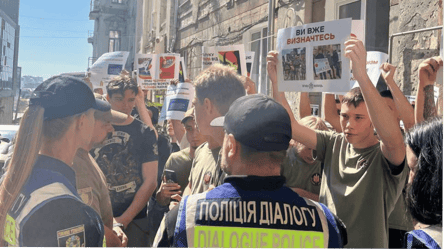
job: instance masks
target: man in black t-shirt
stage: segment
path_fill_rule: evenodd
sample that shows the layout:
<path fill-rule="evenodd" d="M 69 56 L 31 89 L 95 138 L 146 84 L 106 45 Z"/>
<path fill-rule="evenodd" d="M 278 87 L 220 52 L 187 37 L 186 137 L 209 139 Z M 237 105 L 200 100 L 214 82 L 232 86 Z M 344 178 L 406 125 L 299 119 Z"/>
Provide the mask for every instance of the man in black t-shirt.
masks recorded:
<path fill-rule="evenodd" d="M 113 214 L 117 222 L 122 223 L 128 238 L 128 247 L 143 247 L 147 246 L 147 236 L 148 224 L 146 218 L 147 201 L 157 186 L 158 155 L 156 133 L 149 127 L 140 121 L 130 116 L 126 121 L 118 125 L 113 125 L 115 131 L 113 132 L 111 137 L 106 140 L 101 148 L 94 149 L 90 152 L 106 176 L 113 208 Z M 129 115 L 134 107 L 137 94 L 142 94 L 135 83 L 128 76 L 119 76 L 110 81 L 107 87 L 108 94 L 106 99 L 110 102 L 112 109 L 122 112 Z"/>

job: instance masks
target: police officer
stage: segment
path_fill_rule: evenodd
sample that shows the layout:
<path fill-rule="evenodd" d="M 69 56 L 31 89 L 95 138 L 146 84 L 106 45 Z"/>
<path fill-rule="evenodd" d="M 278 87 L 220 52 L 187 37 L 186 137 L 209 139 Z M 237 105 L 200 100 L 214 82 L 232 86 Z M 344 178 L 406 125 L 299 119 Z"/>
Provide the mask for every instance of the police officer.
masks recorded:
<path fill-rule="evenodd" d="M 91 90 L 83 81 L 69 76 L 54 76 L 37 87 L 30 100 L 30 105 L 22 119 L 12 159 L 0 187 L 0 233 L 3 240 L 2 245 L 17 246 L 32 246 L 45 247 L 68 246 L 86 246 L 95 247 L 104 245 L 104 228 L 100 216 L 90 207 L 84 203 L 77 193 L 75 173 L 71 167 L 78 148 L 84 147 L 90 143 L 95 122 L 94 117 L 94 110 L 109 111 L 111 107 L 107 102 L 95 99 Z"/>
<path fill-rule="evenodd" d="M 290 117 L 282 106 L 272 99 L 263 95 L 248 95 L 234 101 L 225 117 L 220 117 L 213 120 L 211 126 L 224 126 L 225 134 L 222 150 L 221 168 L 229 175 L 224 179 L 224 184 L 208 192 L 189 196 L 182 200 L 179 208 L 173 209 L 165 218 L 155 240 L 155 246 L 192 247 L 311 247 L 343 247 L 347 242 L 345 227 L 324 205 L 299 196 L 296 192 L 284 185 L 286 179 L 280 175 L 280 166 L 284 158 L 292 135 Z M 174 212 L 177 213 L 177 222 L 172 221 Z M 175 224 L 175 228 L 171 230 L 171 224 Z"/>

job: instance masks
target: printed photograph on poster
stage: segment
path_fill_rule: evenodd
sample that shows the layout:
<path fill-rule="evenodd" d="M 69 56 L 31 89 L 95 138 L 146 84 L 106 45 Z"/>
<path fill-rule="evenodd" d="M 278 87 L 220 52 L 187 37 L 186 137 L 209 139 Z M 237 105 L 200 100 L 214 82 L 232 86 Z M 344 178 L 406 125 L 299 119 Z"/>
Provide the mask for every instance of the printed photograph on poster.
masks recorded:
<path fill-rule="evenodd" d="M 179 74 L 178 73 L 178 69 L 179 71 L 177 56 L 173 56 L 169 55 L 168 56 L 164 55 L 161 54 L 159 58 L 159 66 L 160 64 L 159 71 L 159 78 L 157 79 L 165 80 L 178 79 Z"/>
<path fill-rule="evenodd" d="M 129 54 L 129 52 L 118 51 L 120 52 L 114 52 L 106 53 L 99 57 L 89 70 L 90 76 L 90 80 L 93 85 L 93 88 L 100 88 L 106 91 L 106 86 L 113 77 L 118 76 L 125 67 L 126 62 Z"/>
<path fill-rule="evenodd" d="M 251 78 L 251 72 L 253 67 L 255 55 L 255 52 L 247 51 L 245 52 L 246 56 L 246 63 L 247 77 Z"/>
<path fill-rule="evenodd" d="M 339 56 L 341 53 L 340 47 L 341 48 L 340 44 L 335 44 L 333 45 L 319 46 L 313 47 L 313 56 L 314 60 L 313 64 L 314 66 L 314 79 L 316 80 L 339 79 L 341 79 L 341 66 Z"/>
<path fill-rule="evenodd" d="M 219 63 L 229 66 L 234 68 L 239 75 L 247 76 L 247 69 L 245 52 L 243 44 L 239 45 L 224 46 L 210 47 L 202 47 L 202 71 L 214 64 Z"/>
<path fill-rule="evenodd" d="M 136 54 L 136 56 L 135 60 L 137 69 L 137 82 L 140 87 L 145 90 L 150 89 L 156 89 L 156 82 L 153 80 L 157 78 L 156 76 L 158 73 L 157 74 L 156 59 L 156 55 L 152 54 Z"/>
<path fill-rule="evenodd" d="M 284 80 L 290 81 L 299 80 L 306 80 L 306 63 L 305 58 L 306 48 L 295 48 L 291 49 L 282 50 L 282 64 L 284 72 Z"/>
<path fill-rule="evenodd" d="M 351 18 L 332 21 L 315 23 L 278 30 L 277 39 L 277 49 L 279 53 L 279 62 L 277 67 L 278 73 L 279 91 L 286 91 L 315 92 L 347 92 L 350 88 L 350 79 L 342 75 L 348 75 L 350 71 L 350 63 L 343 53 L 345 41 L 350 37 L 351 29 Z"/>

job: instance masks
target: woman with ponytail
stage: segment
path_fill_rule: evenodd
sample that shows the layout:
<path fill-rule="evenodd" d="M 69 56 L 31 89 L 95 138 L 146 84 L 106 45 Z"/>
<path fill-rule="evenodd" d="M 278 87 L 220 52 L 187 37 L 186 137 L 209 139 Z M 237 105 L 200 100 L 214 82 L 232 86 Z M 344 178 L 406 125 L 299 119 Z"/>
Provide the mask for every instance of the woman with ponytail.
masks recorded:
<path fill-rule="evenodd" d="M 89 144 L 94 126 L 94 110 L 106 111 L 110 110 L 110 105 L 104 101 L 96 100 L 90 88 L 81 80 L 68 76 L 54 76 L 37 87 L 30 100 L 30 104 L 21 121 L 11 162 L 0 185 L 0 234 L 3 240 L 1 245 L 8 246 L 39 246 L 43 247 L 66 246 L 102 246 L 104 242 L 104 227 L 99 215 L 90 207 L 83 203 L 76 190 L 75 172 L 71 168 L 74 157 L 78 148 Z"/>

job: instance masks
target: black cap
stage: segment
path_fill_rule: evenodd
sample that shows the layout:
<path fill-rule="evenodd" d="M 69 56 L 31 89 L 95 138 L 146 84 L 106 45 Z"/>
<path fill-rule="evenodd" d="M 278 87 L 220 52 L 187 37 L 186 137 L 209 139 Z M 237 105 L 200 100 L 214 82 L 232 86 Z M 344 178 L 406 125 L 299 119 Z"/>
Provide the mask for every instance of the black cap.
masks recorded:
<path fill-rule="evenodd" d="M 110 104 L 104 101 L 96 99 L 92 91 L 85 82 L 72 76 L 59 75 L 47 79 L 36 88 L 33 93 L 30 100 L 30 105 L 41 105 L 45 110 L 44 115 L 44 119 L 47 120 L 62 118 L 85 112 L 91 108 L 105 112 L 110 110 Z"/>
<path fill-rule="evenodd" d="M 284 107 L 271 98 L 261 94 L 255 94 L 241 97 L 232 103 L 225 117 L 221 117 L 214 119 L 211 123 L 212 126 L 223 126 L 228 134 L 233 134 L 236 140 L 244 145 L 259 151 L 279 151 L 288 149 L 289 143 L 292 137 L 290 117 Z"/>

